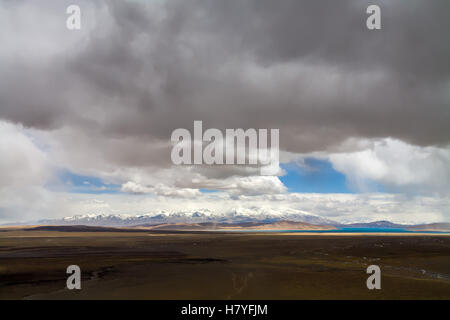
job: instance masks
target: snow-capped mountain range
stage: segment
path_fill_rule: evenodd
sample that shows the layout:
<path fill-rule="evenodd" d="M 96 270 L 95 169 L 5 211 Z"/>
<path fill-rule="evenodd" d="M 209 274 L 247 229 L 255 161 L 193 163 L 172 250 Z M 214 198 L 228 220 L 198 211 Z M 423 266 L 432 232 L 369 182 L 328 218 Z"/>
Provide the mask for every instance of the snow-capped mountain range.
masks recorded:
<path fill-rule="evenodd" d="M 284 213 L 272 212 L 266 212 L 250 213 L 246 210 L 235 209 L 224 213 L 214 213 L 207 209 L 197 210 L 179 212 L 163 212 L 139 215 L 127 215 L 97 214 L 77 215 L 60 219 L 44 220 L 37 221 L 36 224 L 45 225 L 72 225 L 105 226 L 117 227 L 170 223 L 202 223 L 206 222 L 223 223 L 235 223 L 258 222 L 268 223 L 286 220 L 321 225 L 334 225 L 338 224 L 337 222 L 314 215 L 309 213 L 296 210 L 288 210 Z"/>

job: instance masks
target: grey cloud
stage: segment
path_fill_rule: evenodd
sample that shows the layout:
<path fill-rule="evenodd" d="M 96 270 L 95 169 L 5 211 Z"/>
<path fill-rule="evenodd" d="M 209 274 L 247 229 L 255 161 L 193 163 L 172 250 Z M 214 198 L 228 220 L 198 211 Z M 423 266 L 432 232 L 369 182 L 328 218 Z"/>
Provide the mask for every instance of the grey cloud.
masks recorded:
<path fill-rule="evenodd" d="M 155 142 L 159 146 L 169 140 L 172 130 L 179 127 L 191 128 L 194 120 L 204 120 L 204 127 L 229 128 L 280 128 L 281 149 L 292 152 L 326 151 L 351 137 L 392 137 L 419 145 L 447 145 L 450 141 L 450 43 L 445 37 L 445 31 L 450 30 L 450 3 L 446 1 L 370 1 L 381 5 L 383 30 L 369 32 L 365 27 L 367 1 L 273 1 L 265 0 L 189 1 L 173 0 L 164 2 L 111 1 L 81 2 L 86 27 L 78 37 L 65 30 L 63 21 L 49 0 L 44 6 L 28 5 L 27 10 L 37 15 L 47 11 L 48 21 L 42 23 L 43 32 L 61 21 L 61 31 L 42 35 L 41 41 L 61 42 L 60 48 L 43 50 L 38 44 L 31 52 L 25 44 L 19 56 L 12 53 L 20 49 L 7 42 L 0 50 L 0 117 L 30 126 L 57 132 L 67 127 L 96 142 L 96 147 L 85 144 L 85 153 L 94 148 L 108 161 L 119 166 L 169 165 L 170 158 L 159 156 L 148 157 Z M 16 19 L 21 31 L 16 33 L 14 25 L 2 25 L 4 35 L 26 38 L 33 25 L 24 20 L 10 7 L 25 5 L 3 1 L 1 15 Z M 62 137 L 61 144 L 70 152 L 70 140 Z"/>

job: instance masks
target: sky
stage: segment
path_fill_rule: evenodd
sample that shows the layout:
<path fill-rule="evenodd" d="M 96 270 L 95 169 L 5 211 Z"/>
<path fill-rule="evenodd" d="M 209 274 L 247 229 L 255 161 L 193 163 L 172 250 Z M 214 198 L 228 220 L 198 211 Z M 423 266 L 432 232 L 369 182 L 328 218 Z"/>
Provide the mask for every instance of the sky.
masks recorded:
<path fill-rule="evenodd" d="M 450 29 L 450 4 L 447 0 L 373 1 L 230 0 L 106 1 L 101 0 L 49 1 L 0 0 L 0 224 L 84 214 L 136 214 L 203 209 L 219 212 L 237 209 L 247 213 L 303 211 L 341 222 L 361 222 L 385 220 L 401 223 L 450 222 L 450 43 L 444 31 Z M 174 165 L 171 160 L 171 133 L 178 128 L 192 129 L 195 120 L 203 121 L 204 128 L 280 129 L 280 166 L 276 176 L 261 176 L 255 168 L 237 165 Z M 81 30 L 67 30 L 66 7 L 75 3 L 81 8 Z M 381 30 L 368 30 L 366 9 L 371 3 L 381 7 Z"/>

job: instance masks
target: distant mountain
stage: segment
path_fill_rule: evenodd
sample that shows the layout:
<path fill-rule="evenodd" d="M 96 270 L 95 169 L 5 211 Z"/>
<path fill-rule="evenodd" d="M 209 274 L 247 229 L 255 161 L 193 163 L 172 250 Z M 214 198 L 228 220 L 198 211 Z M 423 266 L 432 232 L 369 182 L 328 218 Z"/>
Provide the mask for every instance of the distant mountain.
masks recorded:
<path fill-rule="evenodd" d="M 407 229 L 411 231 L 439 231 L 450 232 L 450 223 L 433 223 L 431 224 L 427 224 L 412 226 L 408 227 Z"/>
<path fill-rule="evenodd" d="M 44 225 L 71 226 L 78 225 L 100 227 L 134 227 L 136 226 L 147 227 L 159 225 L 159 228 L 174 228 L 168 225 L 178 225 L 177 228 L 198 228 L 203 229 L 209 225 L 242 225 L 246 224 L 251 225 L 273 224 L 277 222 L 301 223 L 320 226 L 325 226 L 339 228 L 374 228 L 397 229 L 405 229 L 413 231 L 450 231 L 450 223 L 437 223 L 418 225 L 395 224 L 389 221 L 379 221 L 364 223 L 358 223 L 344 224 L 303 211 L 290 208 L 282 208 L 278 211 L 273 211 L 262 208 L 237 208 L 224 213 L 216 213 L 206 209 L 167 212 L 163 211 L 155 214 L 132 215 L 93 214 L 81 215 L 77 215 L 60 219 L 44 220 L 36 221 L 20 225 Z M 288 229 L 290 226 L 280 227 L 279 229 Z"/>
<path fill-rule="evenodd" d="M 31 223 L 38 225 L 75 225 L 98 226 L 123 227 L 142 225 L 172 224 L 179 223 L 231 223 L 235 224 L 240 223 L 269 223 L 288 220 L 295 222 L 300 222 L 318 225 L 337 225 L 337 222 L 308 213 L 297 210 L 284 213 L 260 212 L 255 213 L 237 209 L 226 213 L 218 214 L 214 213 L 209 210 L 197 210 L 181 212 L 164 212 L 157 214 L 150 214 L 133 216 L 93 214 L 85 215 L 78 215 L 61 219 L 43 220 Z"/>
<path fill-rule="evenodd" d="M 401 229 L 406 228 L 410 226 L 410 225 L 397 224 L 387 221 L 374 221 L 376 222 L 362 223 L 342 224 L 338 226 L 344 227 L 355 228 L 382 228 Z"/>
<path fill-rule="evenodd" d="M 376 222 L 364 223 L 342 224 L 334 225 L 338 227 L 357 228 L 373 228 L 396 229 L 405 229 L 411 231 L 446 231 L 444 232 L 450 231 L 450 223 L 436 223 L 416 225 L 397 224 L 387 221 L 374 221 Z"/>
<path fill-rule="evenodd" d="M 48 231 L 71 232 L 135 232 L 141 230 L 109 227 L 83 226 L 85 225 L 73 225 L 59 226 L 53 225 L 51 226 L 46 225 L 42 226 L 36 226 L 20 229 L 26 231 Z"/>
<path fill-rule="evenodd" d="M 261 221 L 229 222 L 171 222 L 155 223 L 155 219 L 149 223 L 139 224 L 131 224 L 138 221 L 146 221 L 148 217 L 132 217 L 122 218 L 114 216 L 106 216 L 102 217 L 96 216 L 74 218 L 74 217 L 61 220 L 53 220 L 45 222 L 40 225 L 7 227 L 1 227 L 0 231 L 22 230 L 25 231 L 49 231 L 72 232 L 140 232 L 153 231 L 157 232 L 172 231 L 176 232 L 185 231 L 227 231 L 252 230 L 259 231 L 282 230 L 306 230 L 310 231 L 333 230 L 338 230 L 342 228 L 368 228 L 399 229 L 421 232 L 425 231 L 434 232 L 450 232 L 450 223 L 437 223 L 418 225 L 403 225 L 391 223 L 387 221 L 380 221 L 368 223 L 363 223 L 339 225 L 313 224 L 304 222 L 287 220 Z M 98 223 L 116 223 L 119 221 L 120 224 L 129 223 L 132 225 L 124 226 L 99 226 Z M 80 224 L 80 221 L 94 223 L 98 225 L 90 225 Z M 195 218 L 200 218 L 199 214 L 194 214 Z M 176 215 L 177 219 L 182 217 L 180 215 Z M 158 221 L 162 217 L 155 217 Z M 168 219 L 162 220 L 170 220 L 170 214 Z"/>
<path fill-rule="evenodd" d="M 74 225 L 48 225 L 24 227 L 17 230 L 30 231 L 47 231 L 70 232 L 137 232 L 160 231 L 223 231 L 256 230 L 306 230 L 310 231 L 329 230 L 337 229 L 331 226 L 315 225 L 301 222 L 285 221 L 276 221 L 278 222 L 262 223 L 255 222 L 239 223 L 181 223 L 175 223 L 151 225 L 143 225 L 132 227 L 108 227 L 96 226 Z M 11 228 L 5 228 L 5 231 L 11 231 Z"/>
<path fill-rule="evenodd" d="M 193 224 L 183 223 L 170 224 L 152 225 L 146 225 L 136 226 L 137 229 L 156 230 L 166 230 L 189 231 L 206 231 L 211 230 L 220 231 L 255 230 L 332 230 L 336 229 L 335 227 L 322 225 L 316 225 L 302 222 L 286 221 L 275 221 L 277 222 L 261 223 L 257 222 L 237 223 L 197 223 Z"/>

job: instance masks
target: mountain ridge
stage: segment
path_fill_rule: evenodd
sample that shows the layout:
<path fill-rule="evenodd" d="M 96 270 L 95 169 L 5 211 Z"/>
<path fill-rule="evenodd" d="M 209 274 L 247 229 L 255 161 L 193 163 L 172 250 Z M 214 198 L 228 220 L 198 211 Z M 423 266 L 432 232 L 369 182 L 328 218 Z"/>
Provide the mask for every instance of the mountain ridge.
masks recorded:
<path fill-rule="evenodd" d="M 450 230 L 450 223 L 410 224 L 399 224 L 384 220 L 360 223 L 352 223 L 344 224 L 306 212 L 297 210 L 284 213 L 279 213 L 263 212 L 255 214 L 250 214 L 244 211 L 234 210 L 224 213 L 217 214 L 207 209 L 196 210 L 169 212 L 162 211 L 159 213 L 135 215 L 97 214 L 76 215 L 59 219 L 46 219 L 27 223 L 7 224 L 11 225 L 55 225 L 62 226 L 79 225 L 99 227 L 143 227 L 160 226 L 165 225 L 170 229 L 169 225 L 179 225 L 192 226 L 196 224 L 237 225 L 253 224 L 257 225 L 283 223 L 301 223 L 311 225 L 338 228 L 373 228 L 402 229 L 414 231 L 443 231 Z"/>
<path fill-rule="evenodd" d="M 57 219 L 49 219 L 37 221 L 29 224 L 48 225 L 70 225 L 74 224 L 92 226 L 115 226 L 120 227 L 156 224 L 191 223 L 240 223 L 253 222 L 270 223 L 280 221 L 286 221 L 301 222 L 320 225 L 337 225 L 338 223 L 332 220 L 320 217 L 316 215 L 301 212 L 281 214 L 260 213 L 256 214 L 248 214 L 241 212 L 235 211 L 219 214 L 214 214 L 208 210 L 195 210 L 186 212 L 164 212 L 156 214 L 147 214 L 134 216 L 105 214 L 97 214 L 79 215 Z"/>

